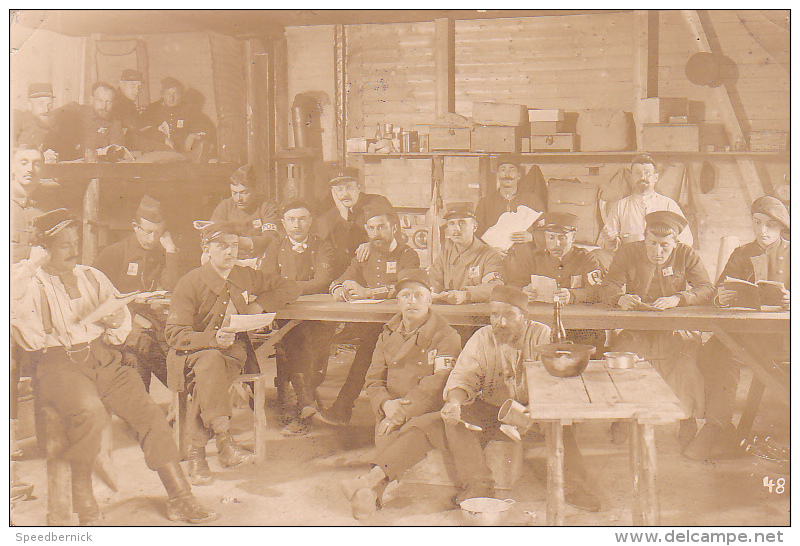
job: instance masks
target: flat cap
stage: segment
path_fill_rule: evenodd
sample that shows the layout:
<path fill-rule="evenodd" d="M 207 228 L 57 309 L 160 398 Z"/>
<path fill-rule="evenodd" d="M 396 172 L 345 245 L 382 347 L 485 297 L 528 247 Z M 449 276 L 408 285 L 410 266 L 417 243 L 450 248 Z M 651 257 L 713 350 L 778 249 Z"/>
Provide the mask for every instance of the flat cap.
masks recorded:
<path fill-rule="evenodd" d="M 281 204 L 280 209 L 280 213 L 282 217 L 286 212 L 297 209 L 304 208 L 309 211 L 313 215 L 314 213 L 314 209 L 306 199 L 300 197 L 296 197 L 288 200 Z"/>
<path fill-rule="evenodd" d="M 125 81 L 142 82 L 143 80 L 142 74 L 138 70 L 130 69 L 125 69 L 122 73 L 120 80 Z"/>
<path fill-rule="evenodd" d="M 756 199 L 751 206 L 751 214 L 760 213 L 765 215 L 777 221 L 781 224 L 788 230 L 790 229 L 790 215 L 784 204 L 777 198 L 770 196 L 763 196 Z"/>
<path fill-rule="evenodd" d="M 390 218 L 398 222 L 398 216 L 394 207 L 381 200 L 373 200 L 364 207 L 364 222 L 366 222 L 373 217 L 381 215 L 386 215 Z"/>
<path fill-rule="evenodd" d="M 638 164 L 650 164 L 656 167 L 656 164 L 652 157 L 649 153 L 642 153 L 635 155 L 631 162 L 631 165 Z"/>
<path fill-rule="evenodd" d="M 329 179 L 330 185 L 345 184 L 350 181 L 354 181 L 358 182 L 359 178 L 358 175 L 358 171 L 356 168 L 336 166 L 329 171 Z"/>
<path fill-rule="evenodd" d="M 235 235 L 240 236 L 241 234 L 240 230 L 237 224 L 233 222 L 213 222 L 205 226 L 202 231 L 202 240 L 203 244 L 207 244 L 213 242 L 223 235 Z"/>
<path fill-rule="evenodd" d="M 136 216 L 142 219 L 155 223 L 161 223 L 165 221 L 162 213 L 162 204 L 157 200 L 145 194 L 142 198 L 136 212 Z"/>
<path fill-rule="evenodd" d="M 564 233 L 577 231 L 577 225 L 578 217 L 574 214 L 562 212 L 546 212 L 540 216 L 534 224 L 535 228 L 544 231 Z"/>
<path fill-rule="evenodd" d="M 496 285 L 492 290 L 489 301 L 506 303 L 517 307 L 524 311 L 527 310 L 528 304 L 528 296 L 520 289 L 512 286 L 502 285 Z"/>
<path fill-rule="evenodd" d="M 75 219 L 66 208 L 59 208 L 47 212 L 34 218 L 33 222 L 34 238 L 37 243 L 41 243 L 43 239 L 51 237 L 74 223 Z"/>
<path fill-rule="evenodd" d="M 248 187 L 254 187 L 257 182 L 254 172 L 254 167 L 250 164 L 246 164 L 241 166 L 230 175 L 230 185 L 242 185 Z"/>
<path fill-rule="evenodd" d="M 176 87 L 183 90 L 184 86 L 180 81 L 175 78 L 171 76 L 167 76 L 161 80 L 161 87 L 162 91 Z"/>
<path fill-rule="evenodd" d="M 473 204 L 470 202 L 454 202 L 452 203 L 448 203 L 446 207 L 446 211 L 444 215 L 444 220 L 449 220 L 453 218 L 475 218 L 475 214 L 473 208 Z"/>
<path fill-rule="evenodd" d="M 688 223 L 686 219 L 681 215 L 671 211 L 662 210 L 649 213 L 645 216 L 646 230 L 657 225 L 665 226 L 670 229 L 674 230 L 676 235 L 681 233 Z"/>
<path fill-rule="evenodd" d="M 424 269 L 418 268 L 410 269 L 401 270 L 398 274 L 398 278 L 394 286 L 396 291 L 399 292 L 405 285 L 412 283 L 417 283 L 422 285 L 429 290 L 433 290 L 428 273 Z"/>
<path fill-rule="evenodd" d="M 509 164 L 516 166 L 519 170 L 520 164 L 520 157 L 515 154 L 504 153 L 497 156 L 497 168 L 499 169 L 500 165 Z"/>
<path fill-rule="evenodd" d="M 54 97 L 52 84 L 48 83 L 31 83 L 28 87 L 28 99 L 47 97 Z"/>

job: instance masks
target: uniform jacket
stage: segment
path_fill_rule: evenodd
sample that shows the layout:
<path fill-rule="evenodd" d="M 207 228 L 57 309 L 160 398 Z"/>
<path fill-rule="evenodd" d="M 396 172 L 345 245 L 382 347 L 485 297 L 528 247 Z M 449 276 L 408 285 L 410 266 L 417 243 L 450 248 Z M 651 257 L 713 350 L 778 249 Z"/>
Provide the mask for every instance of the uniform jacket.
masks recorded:
<path fill-rule="evenodd" d="M 471 245 L 463 253 L 458 254 L 455 243 L 448 239 L 445 243 L 443 251 L 435 260 L 431 269 L 431 280 L 435 292 L 441 292 L 447 290 L 464 290 L 469 294 L 467 303 L 486 302 L 494 286 L 503 284 L 504 270 L 501 256 L 496 250 L 475 237 Z"/>
<path fill-rule="evenodd" d="M 644 240 L 629 244 L 622 245 L 616 253 L 603 281 L 601 289 L 601 300 L 615 306 L 620 296 L 627 293 L 639 295 L 644 302 L 651 302 L 660 297 L 679 295 L 681 300 L 679 305 L 703 305 L 715 291 L 697 252 L 689 246 L 679 243 L 666 263 L 660 267 L 652 264 L 647 257 Z"/>
<path fill-rule="evenodd" d="M 212 213 L 211 222 L 233 222 L 239 225 L 243 236 L 252 238 L 254 247 L 252 252 L 247 252 L 240 248 L 239 259 L 246 259 L 262 255 L 266 249 L 270 239 L 277 236 L 277 226 L 278 216 L 276 204 L 261 196 L 256 196 L 247 209 L 240 209 L 231 197 L 225 199 L 220 202 Z"/>
<path fill-rule="evenodd" d="M 28 258 L 33 241 L 33 219 L 51 209 L 47 200 L 39 201 L 38 196 L 28 197 L 12 196 L 10 202 L 10 231 L 11 253 L 11 262 L 15 263 Z"/>
<path fill-rule="evenodd" d="M 51 147 L 50 138 L 51 127 L 40 125 L 39 119 L 30 112 L 26 110 L 14 110 L 12 118 L 12 143 L 16 146 L 25 144 L 44 151 Z"/>
<path fill-rule="evenodd" d="M 135 235 L 131 235 L 126 238 L 104 248 L 97 257 L 94 266 L 105 274 L 120 292 L 125 293 L 136 291 L 172 290 L 179 279 L 179 258 L 178 253 L 168 253 L 159 245 L 148 251 L 142 248 Z"/>
<path fill-rule="evenodd" d="M 168 136 L 161 128 L 165 123 L 168 128 L 169 137 L 174 144 L 176 152 L 185 152 L 185 140 L 190 133 L 205 133 L 208 138 L 213 141 L 212 133 L 214 129 L 213 125 L 203 113 L 182 103 L 174 107 L 167 107 L 159 100 L 147 106 L 142 113 L 143 134 L 152 139 L 164 142 Z"/>
<path fill-rule="evenodd" d="M 398 242 L 394 250 L 385 253 L 381 253 L 372 248 L 367 260 L 360 262 L 354 256 L 348 267 L 342 275 L 332 283 L 329 290 L 331 294 L 347 280 L 354 280 L 364 287 L 377 289 L 374 295 L 375 299 L 385 299 L 394 296 L 394 285 L 397 279 L 397 274 L 404 269 L 410 269 L 419 268 L 420 264 L 419 257 L 415 251 L 403 243 Z"/>
<path fill-rule="evenodd" d="M 443 397 L 447 401 L 448 392 L 456 388 L 462 388 L 468 395 L 467 404 L 478 398 L 492 405 L 501 406 L 507 399 L 512 398 L 524 404 L 528 403 L 528 387 L 523 362 L 527 360 L 538 361 L 533 347 L 550 342 L 550 327 L 534 321 L 528 321 L 520 350 L 503 344 L 498 344 L 493 334 L 491 325 L 484 326 L 469 339 L 460 354 L 445 386 Z"/>
<path fill-rule="evenodd" d="M 366 379 L 365 388 L 378 421 L 382 420 L 385 415 L 382 410 L 383 403 L 390 399 L 404 398 L 412 402 L 407 408 L 408 419 L 434 411 L 442 407 L 442 391 L 449 372 L 461 348 L 460 337 L 442 316 L 431 310 L 425 323 L 410 334 L 403 332 L 402 315 L 398 313 L 385 325 L 376 345 Z M 436 357 L 447 369 L 434 372 Z"/>
<path fill-rule="evenodd" d="M 303 295 L 325 293 L 328 289 L 333 278 L 332 262 L 333 250 L 330 243 L 311 233 L 305 242 L 306 248 L 294 250 L 294 245 L 288 236 L 283 235 L 276 244 L 269 245 L 264 259 L 261 266 L 262 270 L 268 273 L 274 273 L 298 282 Z"/>
<path fill-rule="evenodd" d="M 531 275 L 538 275 L 555 279 L 559 288 L 568 288 L 574 296 L 576 302 L 584 302 L 593 301 L 596 297 L 596 292 L 602 280 L 602 268 L 596 257 L 585 249 L 573 246 L 560 261 L 546 250 L 534 248 L 531 243 L 517 243 L 512 246 L 505 259 L 505 264 L 507 275 L 507 284 L 521 288 L 531 283 Z"/>
<path fill-rule="evenodd" d="M 502 213 L 509 212 L 516 212 L 519 205 L 524 205 L 535 211 L 545 211 L 545 204 L 537 194 L 527 192 L 519 191 L 509 200 L 505 199 L 499 190 L 495 190 L 479 201 L 476 208 L 476 213 L 477 227 L 476 236 L 481 237 L 486 230 L 496 224 Z"/>
<path fill-rule="evenodd" d="M 790 242 L 781 238 L 766 249 L 762 248 L 755 240 L 735 249 L 729 258 L 723 271 L 717 281 L 718 286 L 728 277 L 754 282 L 761 280 L 766 280 L 782 282 L 788 291 L 790 288 Z"/>

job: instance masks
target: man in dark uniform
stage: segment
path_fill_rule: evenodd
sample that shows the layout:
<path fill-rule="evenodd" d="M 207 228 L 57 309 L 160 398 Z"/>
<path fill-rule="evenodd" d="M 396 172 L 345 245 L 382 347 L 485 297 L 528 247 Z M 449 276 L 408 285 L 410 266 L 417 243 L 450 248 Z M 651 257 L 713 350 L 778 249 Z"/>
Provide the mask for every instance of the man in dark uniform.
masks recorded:
<path fill-rule="evenodd" d="M 228 391 L 233 381 L 244 369 L 250 347 L 245 333 L 235 333 L 224 326 L 232 314 L 256 314 L 275 311 L 288 302 L 296 299 L 301 294 L 297 282 L 236 265 L 239 236 L 237 227 L 230 223 L 213 223 L 203 229 L 203 245 L 209 256 L 208 262 L 190 272 L 179 280 L 173 293 L 166 328 L 166 339 L 170 348 L 167 361 L 169 388 L 175 391 L 189 389 L 199 414 L 192 433 L 189 461 L 189 480 L 195 484 L 207 484 L 214 481 L 204 455 L 209 432 L 215 436 L 221 467 L 233 467 L 253 460 L 253 455 L 239 446 L 234 440 L 229 429 L 232 410 Z"/>
<path fill-rule="evenodd" d="M 478 202 L 476 210 L 476 218 L 478 227 L 475 235 L 482 237 L 487 230 L 495 225 L 502 214 L 508 212 L 517 212 L 519 206 L 525 206 L 536 212 L 544 212 L 546 205 L 538 194 L 519 190 L 519 183 L 523 173 L 518 156 L 511 154 L 500 154 L 497 159 L 497 167 L 496 178 L 497 188 L 492 190 Z M 522 230 L 512 234 L 512 242 L 530 242 L 533 238 L 532 229 L 526 231 Z"/>
<path fill-rule="evenodd" d="M 391 207 L 391 202 L 382 195 L 363 193 L 363 185 L 359 181 L 357 169 L 345 167 L 334 167 L 329 174 L 331 193 L 334 205 L 319 216 L 316 227 L 318 235 L 330 241 L 334 249 L 334 275 L 340 275 L 348 265 L 355 254 L 363 262 L 369 250 L 368 237 L 364 227 L 364 207 L 375 200 Z"/>
<path fill-rule="evenodd" d="M 145 194 L 142 199 L 132 222 L 134 234 L 103 249 L 93 265 L 105 274 L 118 290 L 124 293 L 137 291 L 148 292 L 173 289 L 179 277 L 179 259 L 178 250 L 166 228 L 160 202 Z M 130 304 L 133 315 L 133 328 L 125 343 L 126 361 L 138 369 L 148 393 L 152 373 L 165 385 L 167 384 L 166 355 L 158 343 L 164 341 L 165 315 L 144 302 Z"/>
<path fill-rule="evenodd" d="M 137 133 L 143 128 L 138 101 L 143 82 L 142 74 L 138 70 L 124 69 L 121 75 L 118 88 L 115 93 L 113 108 L 113 114 L 115 118 L 121 121 L 125 134 L 125 145 L 130 150 L 140 150 L 142 146 Z"/>
<path fill-rule="evenodd" d="M 578 218 L 574 214 L 558 212 L 543 213 L 533 226 L 543 234 L 544 248 L 537 249 L 530 243 L 517 243 L 511 247 L 505 259 L 507 274 L 507 284 L 521 288 L 528 296 L 530 301 L 537 301 L 536 289 L 532 286 L 532 275 L 547 277 L 556 280 L 557 290 L 554 295 L 563 304 L 590 302 L 596 300 L 596 293 L 602 280 L 602 270 L 599 262 L 594 254 L 582 248 L 574 246 Z M 597 347 L 597 355 L 601 355 L 605 340 L 605 330 L 571 330 L 567 332 L 568 339 L 578 343 L 586 343 Z"/>
<path fill-rule="evenodd" d="M 671 211 L 657 211 L 646 215 L 645 239 L 621 246 L 616 253 L 601 286 L 601 301 L 628 310 L 640 309 L 646 304 L 660 310 L 681 306 L 702 305 L 708 301 L 714 290 L 698 254 L 692 247 L 678 242 L 677 237 L 687 224 L 686 218 Z M 704 403 L 703 378 L 697 366 L 697 352 L 700 346 L 699 332 L 675 331 L 677 332 L 624 330 L 612 339 L 610 349 L 614 351 L 631 351 L 649 361 L 675 393 L 690 418 L 680 421 L 679 440 L 684 447 L 693 439 L 697 431 L 695 418 L 704 416 Z M 627 437 L 627 423 L 617 422 L 612 425 L 612 441 L 623 444 Z"/>
<path fill-rule="evenodd" d="M 736 291 L 724 289 L 724 282 L 727 277 L 752 282 L 763 280 L 783 283 L 781 306 L 786 310 L 790 310 L 790 242 L 781 235 L 790 230 L 790 215 L 783 203 L 774 197 L 764 196 L 755 200 L 750 208 L 755 240 L 734 249 L 717 282 L 717 293 L 713 303 L 723 308 L 735 304 Z M 733 413 L 739 380 L 740 365 L 728 349 L 716 337 L 712 337 L 701 350 L 699 357 L 700 368 L 705 378 L 706 398 L 705 424 L 694 440 L 687 447 L 684 453 L 688 458 L 696 460 L 712 460 L 729 457 L 737 452 L 738 442 L 732 423 Z M 741 335 L 735 337 L 745 347 L 750 346 L 780 365 L 789 361 L 789 336 L 779 334 Z"/>
<path fill-rule="evenodd" d="M 42 210 L 49 210 L 46 196 L 42 193 L 40 174 L 43 161 L 43 154 L 36 148 L 29 145 L 22 145 L 15 149 L 12 156 L 10 215 L 11 245 L 11 262 L 16 263 L 28 257 L 33 241 L 33 219 L 42 214 Z"/>
<path fill-rule="evenodd" d="M 427 435 L 432 434 L 434 443 L 445 446 L 443 429 L 438 411 L 442 405 L 442 392 L 449 373 L 461 348 L 461 340 L 456 332 L 443 317 L 431 309 L 432 297 L 428 275 L 421 269 L 409 269 L 401 272 L 395 285 L 400 312 L 389 320 L 378 339 L 366 379 L 366 388 L 376 419 L 375 440 L 377 451 L 372 459 L 373 467 L 369 472 L 355 479 L 342 482 L 346 497 L 351 501 L 354 517 L 358 519 L 373 513 L 385 487 L 391 481 L 399 479 L 406 470 L 424 458 L 433 446 Z"/>
<path fill-rule="evenodd" d="M 348 301 L 362 299 L 387 299 L 395 296 L 394 286 L 399 272 L 408 269 L 418 268 L 420 264 L 418 255 L 414 250 L 397 239 L 399 232 L 399 219 L 394 208 L 377 199 L 364 208 L 365 228 L 370 240 L 370 251 L 367 259 L 361 262 L 354 255 L 347 270 L 331 284 L 330 291 L 336 301 Z M 337 397 L 331 407 L 316 414 L 325 422 L 331 424 L 346 424 L 350 420 L 354 403 L 361 391 L 376 342 L 381 330 L 380 325 L 369 323 L 358 323 L 353 333 L 360 339 L 348 376 Z"/>
<path fill-rule="evenodd" d="M 277 346 L 277 369 L 276 384 L 280 405 L 286 410 L 289 380 L 292 384 L 297 398 L 297 407 L 286 414 L 287 423 L 282 432 L 287 435 L 307 433 L 310 422 L 310 416 L 318 410 L 316 388 L 324 381 L 331 342 L 336 329 L 336 323 L 323 321 L 302 321 L 287 333 Z M 333 280 L 332 265 L 333 250 L 330 243 L 311 232 L 313 218 L 311 205 L 302 198 L 295 198 L 284 203 L 281 208 L 281 220 L 285 233 L 276 244 L 269 246 L 261 269 L 268 273 L 276 273 L 299 283 L 303 295 L 325 293 Z"/>
<path fill-rule="evenodd" d="M 246 164 L 234 171 L 229 179 L 230 185 L 231 197 L 225 199 L 218 204 L 211 216 L 211 222 L 231 222 L 237 225 L 241 235 L 239 243 L 239 260 L 244 260 L 239 265 L 249 265 L 257 268 L 261 261 L 267 246 L 278 239 L 277 224 L 278 218 L 276 204 L 264 197 L 259 190 L 257 182 L 252 165 Z"/>
<path fill-rule="evenodd" d="M 92 468 L 101 448 L 101 433 L 109 421 L 108 409 L 127 422 L 141 445 L 148 468 L 157 472 L 168 494 L 167 515 L 169 520 L 202 523 L 217 518 L 216 513 L 203 507 L 194 497 L 179 464 L 178 450 L 163 412 L 145 391 L 138 374 L 132 369 L 121 364 L 120 346 L 130 331 L 131 316 L 124 304 L 92 322 L 89 317 L 98 307 L 116 299 L 118 292 L 101 271 L 77 263 L 80 244 L 78 225 L 66 209 L 56 209 L 36 218 L 35 225 L 37 246 L 32 248 L 30 258 L 14 265 L 11 272 L 12 286 L 11 326 L 15 341 L 36 360 L 36 394 L 42 406 L 52 406 L 58 411 L 66 428 L 67 442 L 58 457 L 70 461 L 73 509 L 82 525 L 98 524 L 100 511 L 92 490 Z"/>
<path fill-rule="evenodd" d="M 52 84 L 48 83 L 31 83 L 28 88 L 28 97 L 26 110 L 22 111 L 14 110 L 12 118 L 12 145 L 18 146 L 25 145 L 35 148 L 43 152 L 49 162 L 55 161 L 57 154 L 51 149 L 50 135 L 53 125 L 53 119 L 52 114 L 54 99 Z"/>

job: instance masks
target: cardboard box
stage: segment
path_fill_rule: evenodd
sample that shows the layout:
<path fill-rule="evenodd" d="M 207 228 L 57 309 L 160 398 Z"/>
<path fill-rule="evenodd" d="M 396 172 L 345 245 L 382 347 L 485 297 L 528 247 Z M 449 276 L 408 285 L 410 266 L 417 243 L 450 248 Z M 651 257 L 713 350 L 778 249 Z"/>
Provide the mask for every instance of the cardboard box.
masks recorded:
<path fill-rule="evenodd" d="M 642 130 L 642 143 L 643 149 L 650 151 L 699 151 L 700 147 L 699 126 L 695 124 L 645 124 Z"/>
<path fill-rule="evenodd" d="M 368 138 L 348 138 L 346 142 L 346 153 L 366 153 L 368 148 Z"/>
<path fill-rule="evenodd" d="M 545 135 L 565 132 L 563 128 L 563 121 L 531 121 L 529 124 L 529 135 Z"/>
<path fill-rule="evenodd" d="M 552 134 L 532 134 L 530 137 L 530 152 L 547 151 L 554 152 L 575 151 L 575 133 L 554 133 Z"/>
<path fill-rule="evenodd" d="M 531 122 L 563 122 L 565 117 L 564 115 L 564 111 L 560 109 L 532 109 L 528 108 L 528 120 Z"/>
<path fill-rule="evenodd" d="M 527 123 L 528 119 L 528 110 L 526 105 L 485 102 L 474 102 L 473 107 L 472 118 L 475 124 L 494 126 L 513 126 L 520 127 Z"/>
<path fill-rule="evenodd" d="M 749 139 L 750 144 L 748 148 L 752 151 L 771 152 L 786 151 L 788 144 L 788 139 L 789 133 L 784 131 L 770 130 L 764 130 L 762 131 L 751 131 Z"/>
<path fill-rule="evenodd" d="M 521 128 L 517 127 L 476 125 L 473 129 L 471 137 L 471 145 L 470 150 L 474 152 L 501 153 L 519 153 L 521 146 Z"/>
<path fill-rule="evenodd" d="M 428 143 L 428 151 L 470 151 L 471 130 L 466 128 L 435 126 L 431 126 L 429 130 Z"/>
<path fill-rule="evenodd" d="M 689 100 L 686 98 L 675 98 L 653 97 L 644 99 L 638 100 L 638 118 L 637 122 L 640 124 L 665 124 L 669 123 L 669 118 L 675 116 L 689 116 Z"/>

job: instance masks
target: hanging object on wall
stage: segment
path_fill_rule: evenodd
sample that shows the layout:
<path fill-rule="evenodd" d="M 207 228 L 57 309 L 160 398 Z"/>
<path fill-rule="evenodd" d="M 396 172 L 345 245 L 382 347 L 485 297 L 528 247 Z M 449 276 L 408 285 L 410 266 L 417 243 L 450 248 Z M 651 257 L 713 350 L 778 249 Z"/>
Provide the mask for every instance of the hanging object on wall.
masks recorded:
<path fill-rule="evenodd" d="M 724 83 L 734 83 L 738 76 L 738 69 L 734 61 L 728 57 L 720 54 L 705 52 L 699 52 L 692 55 L 687 62 L 685 69 L 685 73 L 689 81 L 697 85 L 708 86 L 713 88 L 718 87 Z"/>

